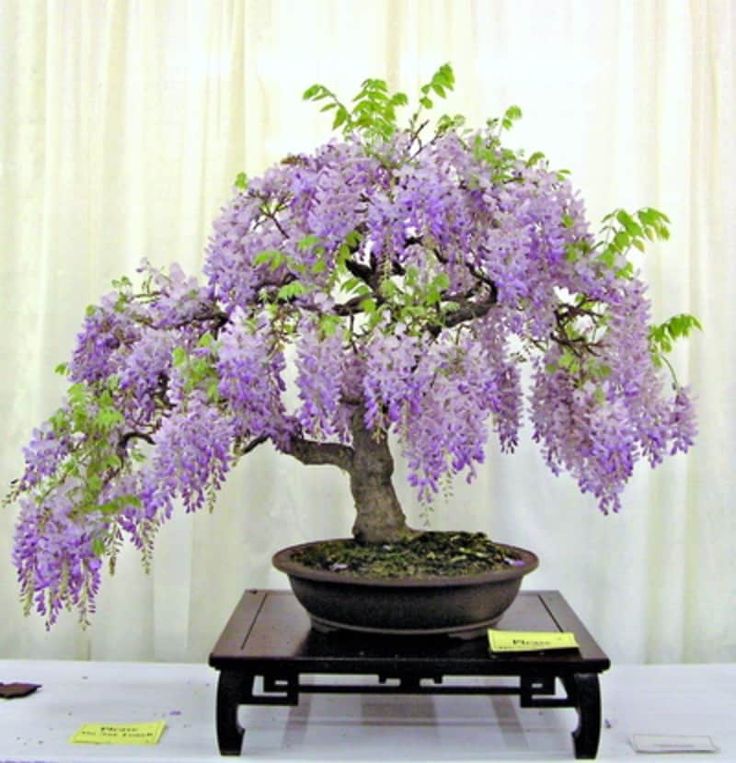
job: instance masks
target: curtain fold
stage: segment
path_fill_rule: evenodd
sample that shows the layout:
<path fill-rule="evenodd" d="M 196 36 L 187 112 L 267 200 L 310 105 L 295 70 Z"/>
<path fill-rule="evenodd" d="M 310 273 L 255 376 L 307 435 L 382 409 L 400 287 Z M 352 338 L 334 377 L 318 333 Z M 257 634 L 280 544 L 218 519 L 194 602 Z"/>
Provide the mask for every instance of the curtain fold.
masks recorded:
<path fill-rule="evenodd" d="M 672 217 L 672 240 L 650 248 L 640 263 L 651 284 L 655 320 L 683 311 L 698 314 L 706 330 L 675 351 L 675 366 L 697 394 L 701 435 L 690 455 L 671 459 L 655 472 L 641 465 L 626 492 L 622 514 L 604 518 L 568 478 L 553 478 L 526 432 L 516 456 L 501 456 L 492 446 L 474 484 L 457 483 L 452 498 L 429 517 L 433 528 L 483 529 L 498 539 L 535 549 L 543 562 L 525 586 L 560 589 L 615 661 L 726 661 L 736 659 L 735 479 L 731 461 L 736 448 L 736 308 L 735 72 L 736 12 L 728 0 L 563 1 L 552 4 L 528 0 L 300 0 L 79 0 L 0 0 L 0 95 L 4 110 L 0 131 L 0 357 L 4 371 L 0 397 L 4 434 L 0 446 L 0 483 L 6 485 L 22 468 L 21 446 L 60 402 L 65 384 L 51 369 L 70 354 L 87 304 L 96 303 L 115 277 L 133 273 L 143 257 L 160 266 L 178 261 L 188 273 L 200 273 L 211 223 L 240 170 L 256 176 L 287 153 L 309 150 L 329 138 L 329 120 L 300 98 L 305 87 L 319 80 L 348 97 L 366 76 L 382 77 L 411 95 L 446 60 L 456 69 L 457 87 L 446 108 L 476 124 L 518 102 L 526 115 L 509 137 L 511 144 L 544 151 L 554 166 L 570 168 L 594 222 L 613 207 L 656 206 Z M 22 618 L 10 556 L 15 509 L 0 513 L 0 654 L 5 657 L 204 660 L 244 588 L 286 586 L 285 578 L 270 568 L 270 554 L 291 542 L 348 534 L 352 511 L 346 479 L 330 467 L 307 467 L 260 447 L 231 476 L 212 515 L 177 515 L 160 532 L 152 574 L 143 574 L 136 551 L 126 548 L 114 577 L 105 580 L 93 626 L 82 633 L 70 615 L 47 634 L 39 617 Z M 396 476 L 400 496 L 413 523 L 423 520 L 399 461 Z"/>

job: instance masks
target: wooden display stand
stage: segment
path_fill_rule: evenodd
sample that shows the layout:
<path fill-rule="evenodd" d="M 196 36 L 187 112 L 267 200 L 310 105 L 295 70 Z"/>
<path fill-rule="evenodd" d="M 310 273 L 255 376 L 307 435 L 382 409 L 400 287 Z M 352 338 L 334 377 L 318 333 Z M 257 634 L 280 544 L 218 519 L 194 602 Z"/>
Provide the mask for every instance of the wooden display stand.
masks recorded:
<path fill-rule="evenodd" d="M 301 693 L 416 694 L 517 694 L 523 708 L 572 707 L 578 712 L 578 726 L 572 734 L 576 758 L 596 758 L 601 726 L 601 706 L 598 674 L 609 668 L 611 663 L 558 591 L 522 591 L 496 627 L 516 631 L 573 631 L 580 649 L 532 653 L 490 654 L 486 638 L 467 640 L 448 637 L 392 637 L 342 632 L 322 635 L 311 628 L 309 617 L 290 591 L 253 590 L 245 592 L 211 654 L 209 664 L 219 671 L 216 718 L 218 745 L 222 755 L 240 755 L 244 732 L 237 719 L 238 705 L 297 705 Z M 301 674 L 313 676 L 359 676 L 355 683 L 302 683 Z M 494 684 L 486 678 L 518 676 L 518 686 Z M 476 681 L 463 685 L 462 678 L 484 679 L 483 686 Z M 376 684 L 367 684 L 364 676 L 376 676 Z M 558 678 L 565 696 L 556 696 Z M 453 685 L 443 685 L 443 679 L 453 677 Z"/>

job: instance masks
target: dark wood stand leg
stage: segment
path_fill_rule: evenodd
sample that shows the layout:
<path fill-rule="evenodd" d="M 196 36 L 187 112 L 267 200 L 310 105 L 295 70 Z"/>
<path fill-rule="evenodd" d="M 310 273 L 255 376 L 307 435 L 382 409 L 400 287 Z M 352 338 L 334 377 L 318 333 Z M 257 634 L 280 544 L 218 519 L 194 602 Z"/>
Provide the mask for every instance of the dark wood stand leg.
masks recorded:
<path fill-rule="evenodd" d="M 599 680 L 597 674 L 590 674 L 581 673 L 562 679 L 569 697 L 573 702 L 578 714 L 578 726 L 572 734 L 576 759 L 592 759 L 596 757 L 600 739 L 601 725 L 601 704 Z"/>
<path fill-rule="evenodd" d="M 239 756 L 241 753 L 244 731 L 237 718 L 238 708 L 241 703 L 252 691 L 254 676 L 245 673 L 222 670 L 218 682 L 216 706 L 216 723 L 218 746 L 221 755 L 232 755 Z"/>

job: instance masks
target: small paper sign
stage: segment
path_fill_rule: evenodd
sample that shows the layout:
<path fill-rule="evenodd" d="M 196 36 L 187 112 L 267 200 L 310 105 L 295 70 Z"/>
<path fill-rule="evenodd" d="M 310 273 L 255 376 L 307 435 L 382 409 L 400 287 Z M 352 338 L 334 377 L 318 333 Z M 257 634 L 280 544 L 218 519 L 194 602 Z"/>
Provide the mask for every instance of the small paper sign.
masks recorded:
<path fill-rule="evenodd" d="M 640 753 L 659 753 L 706 752 L 717 752 L 718 750 L 711 737 L 703 735 L 662 735 L 638 734 L 633 736 L 633 748 Z"/>
<path fill-rule="evenodd" d="M 165 721 L 128 724 L 85 724 L 71 737 L 70 742 L 76 744 L 110 744 L 133 745 L 151 745 L 158 744 L 166 725 Z"/>
<path fill-rule="evenodd" d="M 490 649 L 494 652 L 517 652 L 540 651 L 552 649 L 562 649 L 579 648 L 573 632 L 537 632 L 505 631 L 489 629 L 488 634 Z"/>

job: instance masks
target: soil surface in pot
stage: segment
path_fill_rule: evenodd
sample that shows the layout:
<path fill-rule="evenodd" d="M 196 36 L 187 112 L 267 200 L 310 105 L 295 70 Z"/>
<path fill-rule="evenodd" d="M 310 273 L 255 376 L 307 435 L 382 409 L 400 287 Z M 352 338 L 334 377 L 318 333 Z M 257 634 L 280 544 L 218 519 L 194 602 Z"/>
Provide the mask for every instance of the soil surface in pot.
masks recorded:
<path fill-rule="evenodd" d="M 376 578 L 455 576 L 473 575 L 515 566 L 521 563 L 517 554 L 506 546 L 492 542 L 484 533 L 427 531 L 410 540 L 388 544 L 363 544 L 351 539 L 334 540 L 314 543 L 293 555 L 292 559 L 312 569 Z"/>

